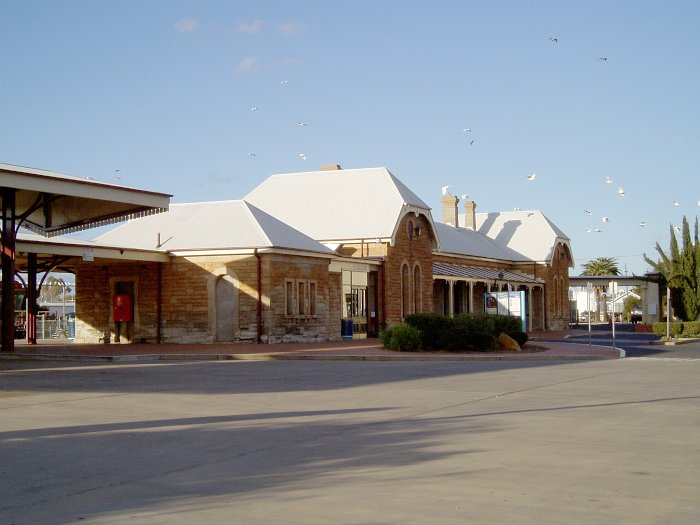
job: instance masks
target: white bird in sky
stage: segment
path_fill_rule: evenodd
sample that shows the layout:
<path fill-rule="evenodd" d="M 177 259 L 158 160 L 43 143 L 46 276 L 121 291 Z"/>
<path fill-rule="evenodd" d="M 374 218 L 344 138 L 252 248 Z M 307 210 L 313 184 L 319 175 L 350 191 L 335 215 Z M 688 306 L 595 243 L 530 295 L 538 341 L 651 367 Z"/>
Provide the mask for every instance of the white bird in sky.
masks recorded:
<path fill-rule="evenodd" d="M 256 154 L 252 152 L 247 154 L 251 157 L 256 157 Z"/>
<path fill-rule="evenodd" d="M 304 153 L 299 153 L 298 156 L 303 160 L 307 160 L 306 154 Z"/>
<path fill-rule="evenodd" d="M 621 187 L 619 187 L 618 190 L 618 194 L 623 197 L 625 196 L 625 192 L 623 188 Z"/>
<path fill-rule="evenodd" d="M 470 197 L 469 196 L 468 194 L 464 194 L 461 196 L 461 200 L 464 200 Z"/>
<path fill-rule="evenodd" d="M 675 206 L 680 206 L 680 205 L 679 201 L 675 201 L 674 199 L 673 204 Z"/>
<path fill-rule="evenodd" d="M 594 231 L 594 232 L 599 233 L 597 232 L 601 232 L 603 231 L 599 228 L 595 228 Z"/>
<path fill-rule="evenodd" d="M 591 228 L 587 228 L 584 230 L 588 233 L 590 233 L 594 230 Z"/>
<path fill-rule="evenodd" d="M 549 41 L 556 43 L 558 42 L 558 38 L 556 37 L 549 37 Z"/>
<path fill-rule="evenodd" d="M 605 179 L 605 183 L 608 184 L 612 184 L 613 182 L 612 178 L 608 176 L 606 176 Z"/>
<path fill-rule="evenodd" d="M 608 223 L 609 222 L 609 218 L 608 216 L 604 216 L 603 218 L 602 216 L 602 220 L 604 223 Z"/>
<path fill-rule="evenodd" d="M 258 107 L 254 107 L 256 106 L 252 107 L 249 109 L 252 111 L 257 111 L 258 109 Z"/>
<path fill-rule="evenodd" d="M 288 84 L 288 80 L 283 80 L 279 83 L 283 85 L 284 85 Z"/>
<path fill-rule="evenodd" d="M 471 132 L 471 129 L 469 128 L 463 128 L 463 132 Z"/>
<path fill-rule="evenodd" d="M 534 181 L 536 178 L 536 174 L 534 173 L 532 174 L 527 176 L 528 181 Z"/>
<path fill-rule="evenodd" d="M 644 227 L 646 226 L 646 222 L 645 221 L 641 221 L 639 224 L 640 227 Z"/>
<path fill-rule="evenodd" d="M 681 227 L 680 226 L 676 226 L 675 228 L 674 226 L 674 229 L 676 232 L 680 232 L 681 231 Z"/>
<path fill-rule="evenodd" d="M 305 123 L 300 121 L 299 123 L 298 121 L 298 125 L 301 127 L 305 127 L 308 125 Z"/>
<path fill-rule="evenodd" d="M 585 213 L 590 215 L 592 214 L 591 210 L 587 209 L 584 210 Z"/>
<path fill-rule="evenodd" d="M 452 186 L 447 185 L 445 186 L 443 186 L 441 190 L 442 190 L 442 194 L 443 196 L 448 194 L 449 188 Z"/>

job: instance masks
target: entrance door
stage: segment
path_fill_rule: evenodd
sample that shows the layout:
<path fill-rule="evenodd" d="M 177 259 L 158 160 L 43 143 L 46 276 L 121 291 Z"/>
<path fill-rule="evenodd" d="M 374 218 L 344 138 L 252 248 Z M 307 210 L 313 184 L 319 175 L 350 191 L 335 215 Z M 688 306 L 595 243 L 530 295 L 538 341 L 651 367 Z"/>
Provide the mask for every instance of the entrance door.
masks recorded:
<path fill-rule="evenodd" d="M 366 272 L 346 271 L 342 271 L 343 287 L 343 294 L 345 303 L 344 307 L 343 318 L 352 320 L 353 324 L 353 338 L 363 338 L 367 337 L 368 327 L 368 314 L 367 310 L 368 288 L 368 276 Z"/>
<path fill-rule="evenodd" d="M 216 340 L 219 342 L 233 342 L 235 339 L 235 320 L 237 315 L 236 306 L 236 301 L 235 284 L 233 280 L 230 276 L 226 275 L 218 279 L 215 286 L 216 308 Z"/>

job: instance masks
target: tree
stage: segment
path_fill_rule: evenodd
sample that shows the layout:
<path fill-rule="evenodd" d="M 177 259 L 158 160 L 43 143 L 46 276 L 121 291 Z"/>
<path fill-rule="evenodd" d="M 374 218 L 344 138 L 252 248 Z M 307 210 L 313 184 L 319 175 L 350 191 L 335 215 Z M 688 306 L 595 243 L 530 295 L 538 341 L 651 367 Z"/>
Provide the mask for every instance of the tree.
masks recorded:
<path fill-rule="evenodd" d="M 581 275 L 586 276 L 615 276 L 620 275 L 620 271 L 614 258 L 608 257 L 599 257 L 590 261 L 589 261 L 583 265 L 584 270 Z"/>
<path fill-rule="evenodd" d="M 689 223 L 684 215 L 682 226 L 682 247 L 680 251 L 673 226 L 670 227 L 670 255 L 665 254 L 657 241 L 655 248 L 661 260 L 653 261 L 644 253 L 644 260 L 662 275 L 667 285 L 673 289 L 671 303 L 675 313 L 680 319 L 688 321 L 700 319 L 700 247 L 697 216 L 695 220 L 693 239 L 691 239 Z"/>
<path fill-rule="evenodd" d="M 584 271 L 580 274 L 583 276 L 615 276 L 620 275 L 620 271 L 614 258 L 608 257 L 599 257 L 589 261 L 583 265 Z M 595 292 L 596 315 L 596 319 L 600 319 L 600 293 L 607 290 L 607 286 L 600 286 L 596 285 L 594 288 Z M 607 310 L 605 314 L 607 321 Z"/>

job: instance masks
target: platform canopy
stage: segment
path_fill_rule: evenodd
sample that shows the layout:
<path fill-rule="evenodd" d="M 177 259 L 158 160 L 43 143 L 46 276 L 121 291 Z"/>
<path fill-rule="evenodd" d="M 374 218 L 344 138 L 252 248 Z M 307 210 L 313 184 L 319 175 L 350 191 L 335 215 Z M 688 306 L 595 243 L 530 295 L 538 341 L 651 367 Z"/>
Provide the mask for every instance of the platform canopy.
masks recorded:
<path fill-rule="evenodd" d="M 2 223 L 2 318 L 1 339 L 3 353 L 14 349 L 14 321 L 13 298 L 16 238 L 18 230 L 23 228 L 48 237 L 87 229 L 152 214 L 167 211 L 171 195 L 117 185 L 98 181 L 88 177 L 81 178 L 40 169 L 30 168 L 0 163 L 0 207 Z"/>
<path fill-rule="evenodd" d="M 39 169 L 21 167 L 0 163 L 0 187 L 4 201 L 7 189 L 14 193 L 15 209 L 14 215 L 18 226 L 49 237 L 109 224 L 168 210 L 171 195 L 102 182 L 89 178 L 82 178 Z M 6 208 L 3 201 L 3 213 Z"/>

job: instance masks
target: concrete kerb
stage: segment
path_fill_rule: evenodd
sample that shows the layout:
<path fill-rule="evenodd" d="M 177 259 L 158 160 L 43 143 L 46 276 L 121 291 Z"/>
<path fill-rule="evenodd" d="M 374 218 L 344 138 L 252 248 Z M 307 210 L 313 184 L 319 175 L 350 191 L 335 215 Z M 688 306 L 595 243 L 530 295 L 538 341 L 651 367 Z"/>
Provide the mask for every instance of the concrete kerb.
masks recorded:
<path fill-rule="evenodd" d="M 202 352 L 207 345 L 201 345 L 193 351 L 177 352 L 150 352 L 145 349 L 136 347 L 130 352 L 129 345 L 121 345 L 117 348 L 100 348 L 101 352 L 92 354 L 87 347 L 81 354 L 78 344 L 72 352 L 64 346 L 52 352 L 50 347 L 34 348 L 32 352 L 22 352 L 21 348 L 13 354 L 0 354 L 1 360 L 68 361 L 115 363 L 172 361 L 212 361 L 235 360 L 239 361 L 310 360 L 340 361 L 344 360 L 371 361 L 530 361 L 572 360 L 576 361 L 608 359 L 624 357 L 624 350 L 598 345 L 590 346 L 570 343 L 546 342 L 547 349 L 539 352 L 479 353 L 400 353 L 386 350 L 377 345 L 354 346 L 325 348 L 312 345 L 287 346 L 279 351 L 271 351 L 267 346 L 263 352 L 258 346 L 246 347 L 244 352 Z M 162 350 L 172 350 L 175 345 L 169 345 Z"/>

